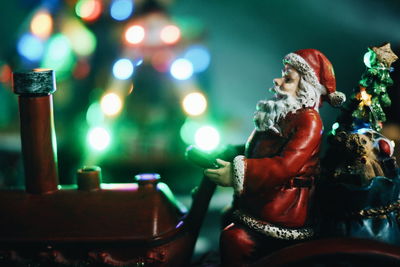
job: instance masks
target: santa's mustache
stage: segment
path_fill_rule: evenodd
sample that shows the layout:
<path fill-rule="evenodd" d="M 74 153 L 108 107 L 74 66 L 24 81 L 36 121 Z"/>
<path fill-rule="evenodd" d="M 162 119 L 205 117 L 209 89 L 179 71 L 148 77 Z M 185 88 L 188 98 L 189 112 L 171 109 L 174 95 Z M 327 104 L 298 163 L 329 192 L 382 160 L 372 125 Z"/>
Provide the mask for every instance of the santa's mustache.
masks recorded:
<path fill-rule="evenodd" d="M 276 108 L 280 106 L 285 103 L 289 103 L 289 99 L 293 100 L 291 95 L 288 93 L 282 90 L 279 86 L 276 85 L 268 89 L 270 92 L 274 93 L 274 97 L 265 100 L 261 100 L 257 103 L 256 108 L 257 111 L 271 112 L 273 108 Z"/>
<path fill-rule="evenodd" d="M 286 92 L 281 89 L 280 86 L 276 85 L 275 85 L 269 89 L 269 91 L 275 94 L 275 98 L 279 99 L 286 98 L 289 96 L 289 93 Z"/>

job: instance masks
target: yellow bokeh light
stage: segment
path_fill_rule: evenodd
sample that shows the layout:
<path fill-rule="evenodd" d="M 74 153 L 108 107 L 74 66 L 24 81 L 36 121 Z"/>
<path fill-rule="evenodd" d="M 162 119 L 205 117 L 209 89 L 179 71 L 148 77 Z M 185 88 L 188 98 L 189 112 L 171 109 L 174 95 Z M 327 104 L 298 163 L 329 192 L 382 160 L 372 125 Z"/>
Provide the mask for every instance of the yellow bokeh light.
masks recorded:
<path fill-rule="evenodd" d="M 128 28 L 125 33 L 125 38 L 128 43 L 133 44 L 138 44 L 142 42 L 144 40 L 145 36 L 145 31 L 143 27 L 138 25 L 133 25 Z"/>
<path fill-rule="evenodd" d="M 120 96 L 115 93 L 106 93 L 101 99 L 100 105 L 102 110 L 105 115 L 110 116 L 114 116 L 118 114 L 122 109 L 122 101 L 120 97 Z"/>
<path fill-rule="evenodd" d="M 47 10 L 41 10 L 35 14 L 31 22 L 30 27 L 32 33 L 37 36 L 41 38 L 48 38 L 50 35 L 53 29 L 53 20 L 50 14 Z"/>
<path fill-rule="evenodd" d="M 207 107 L 207 101 L 205 97 L 202 93 L 198 92 L 194 92 L 185 96 L 182 103 L 183 108 L 185 112 L 189 115 L 196 116 L 200 115 L 204 113 Z"/>
<path fill-rule="evenodd" d="M 164 27 L 161 32 L 160 37 L 163 42 L 167 44 L 172 44 L 176 43 L 179 39 L 181 35 L 180 29 L 177 26 L 173 25 L 168 25 Z"/>
<path fill-rule="evenodd" d="M 95 35 L 77 18 L 69 18 L 64 20 L 61 26 L 62 31 L 68 38 L 70 40 L 71 46 L 75 53 L 81 56 L 88 56 L 92 54 L 96 48 L 97 42 Z"/>

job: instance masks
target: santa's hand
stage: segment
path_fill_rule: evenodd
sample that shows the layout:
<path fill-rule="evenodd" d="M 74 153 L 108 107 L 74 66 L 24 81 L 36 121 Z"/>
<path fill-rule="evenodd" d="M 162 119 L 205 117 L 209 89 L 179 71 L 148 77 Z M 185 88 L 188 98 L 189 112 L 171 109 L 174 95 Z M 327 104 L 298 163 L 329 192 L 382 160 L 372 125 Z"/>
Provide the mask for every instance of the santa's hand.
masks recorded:
<path fill-rule="evenodd" d="M 216 160 L 219 166 L 221 167 L 217 169 L 205 169 L 204 171 L 204 175 L 208 177 L 211 181 L 215 182 L 218 185 L 226 187 L 232 186 L 232 164 L 229 162 L 219 159 Z"/>

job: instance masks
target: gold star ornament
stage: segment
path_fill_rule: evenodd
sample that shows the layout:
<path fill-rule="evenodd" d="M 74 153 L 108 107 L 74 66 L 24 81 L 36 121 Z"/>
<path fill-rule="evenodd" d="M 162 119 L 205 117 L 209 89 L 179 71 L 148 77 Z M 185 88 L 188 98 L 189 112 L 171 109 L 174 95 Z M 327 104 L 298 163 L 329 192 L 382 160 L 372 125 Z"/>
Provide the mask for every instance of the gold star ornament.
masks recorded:
<path fill-rule="evenodd" d="M 393 62 L 395 62 L 398 58 L 396 54 L 392 51 L 390 43 L 386 43 L 379 47 L 372 47 L 371 49 L 375 52 L 377 56 L 377 60 L 384 65 L 389 68 Z"/>
<path fill-rule="evenodd" d="M 356 99 L 360 101 L 359 104 L 359 108 L 361 109 L 365 106 L 371 106 L 372 102 L 372 95 L 368 94 L 365 87 L 360 87 L 360 92 L 356 94 Z"/>

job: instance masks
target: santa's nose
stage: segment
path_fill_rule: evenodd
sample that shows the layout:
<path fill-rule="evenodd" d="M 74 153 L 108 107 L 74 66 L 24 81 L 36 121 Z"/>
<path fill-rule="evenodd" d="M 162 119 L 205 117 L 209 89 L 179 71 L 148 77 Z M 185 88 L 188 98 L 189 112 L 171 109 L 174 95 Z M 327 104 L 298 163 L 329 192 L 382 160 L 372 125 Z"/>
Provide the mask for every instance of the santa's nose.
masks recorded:
<path fill-rule="evenodd" d="M 274 85 L 277 86 L 281 86 L 282 84 L 282 79 L 281 78 L 277 78 L 273 80 Z"/>

